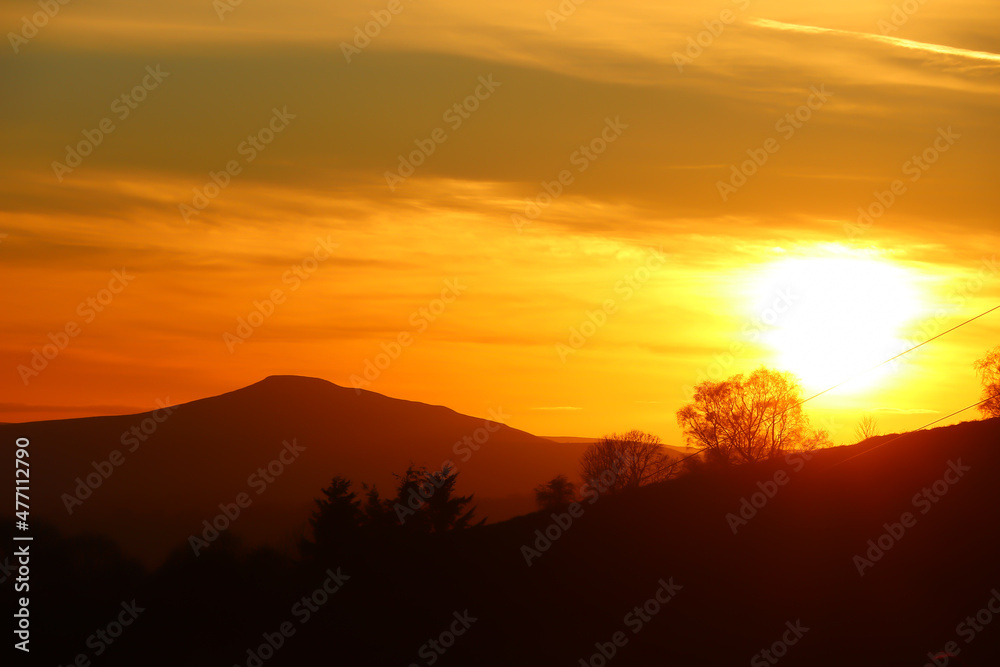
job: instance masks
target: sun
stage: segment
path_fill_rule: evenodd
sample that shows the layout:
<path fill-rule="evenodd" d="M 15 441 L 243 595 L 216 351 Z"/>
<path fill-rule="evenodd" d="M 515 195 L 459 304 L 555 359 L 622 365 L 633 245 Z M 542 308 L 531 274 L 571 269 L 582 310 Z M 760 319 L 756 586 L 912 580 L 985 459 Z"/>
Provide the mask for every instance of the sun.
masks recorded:
<path fill-rule="evenodd" d="M 899 367 L 891 363 L 870 372 L 865 371 L 912 346 L 907 333 L 927 308 L 918 277 L 912 270 L 891 260 L 879 257 L 834 255 L 830 256 L 789 258 L 765 265 L 753 289 L 762 324 L 761 342 L 771 350 L 773 367 L 797 374 L 807 392 L 820 391 L 864 373 L 839 389 L 839 393 L 858 392 L 871 389 L 892 377 Z"/>

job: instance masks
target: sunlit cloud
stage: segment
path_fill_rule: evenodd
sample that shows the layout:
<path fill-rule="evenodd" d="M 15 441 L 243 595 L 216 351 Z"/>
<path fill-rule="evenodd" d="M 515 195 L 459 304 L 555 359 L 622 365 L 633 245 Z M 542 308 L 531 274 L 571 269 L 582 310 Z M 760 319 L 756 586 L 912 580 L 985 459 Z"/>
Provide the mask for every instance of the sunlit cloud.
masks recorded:
<path fill-rule="evenodd" d="M 371 17 L 371 5 L 312 1 L 242 3 L 222 19 L 205 0 L 143 6 L 119 0 L 65 6 L 4 68 L 6 103 L 0 106 L 6 161 L 0 169 L 3 218 L 0 271 L 10 290 L 0 363 L 11 371 L 74 316 L 77 304 L 100 288 L 110 270 L 126 266 L 138 274 L 135 283 L 27 388 L 16 377 L 5 398 L 11 418 L 38 418 L 29 406 L 71 407 L 81 394 L 97 407 L 200 398 L 286 371 L 344 382 L 455 275 L 470 288 L 372 388 L 386 394 L 435 400 L 473 415 L 486 403 L 518 407 L 519 426 L 543 432 L 605 432 L 633 425 L 676 436 L 674 412 L 689 386 L 753 324 L 755 300 L 745 293 L 783 259 L 862 258 L 904 270 L 934 313 L 901 330 L 904 339 L 959 320 L 1000 299 L 1000 280 L 984 268 L 986 249 L 997 247 L 995 163 L 999 82 L 989 30 L 996 10 L 984 3 L 927 3 L 899 34 L 874 35 L 885 8 L 847 3 L 770 3 L 765 18 L 751 2 L 679 72 L 674 60 L 720 15 L 719 3 L 582 5 L 553 29 L 547 14 L 560 4 L 541 0 L 474 6 L 454 0 L 414 2 L 348 63 L 342 48 Z M 927 405 L 974 389 L 974 374 L 952 379 L 949 363 L 965 368 L 997 335 L 987 322 L 906 365 L 937 380 L 922 391 L 887 377 L 874 404 Z M 221 338 L 308 253 L 319 236 L 337 240 L 339 249 L 232 355 Z M 109 106 L 158 63 L 171 75 L 61 182 L 52 167 L 112 112 Z M 188 221 L 178 209 L 197 198 L 278 106 L 297 114 L 294 122 Z M 564 363 L 554 347 L 608 298 L 618 299 L 618 311 Z M 455 130 L 442 117 L 490 74 L 503 85 Z M 726 202 L 717 185 L 757 154 L 768 137 L 780 137 L 780 146 Z M 440 127 L 449 134 L 403 183 L 390 190 L 385 177 Z M 615 286 L 638 267 L 650 248 L 661 248 L 670 259 L 626 301 Z M 834 94 L 787 139 L 775 128 L 821 84 Z M 736 374 L 777 360 L 763 338 L 744 346 L 725 370 Z M 914 180 L 908 169 L 949 126 L 962 137 Z M 897 179 L 907 189 L 857 234 L 847 234 L 862 210 L 875 210 Z M 861 410 L 847 394 L 817 400 L 821 410 Z M 14 27 L 36 2 L 5 4 L 0 15 Z M 629 126 L 605 146 L 600 133 L 610 117 Z M 553 184 L 565 170 L 572 178 L 553 196 Z"/>
<path fill-rule="evenodd" d="M 954 57 L 1000 64 L 1000 54 L 959 48 L 943 45 L 926 43 L 890 36 L 813 26 L 801 25 L 766 19 L 755 18 L 750 20 L 750 24 L 764 28 L 807 34 L 839 35 L 861 40 L 866 40 L 883 44 L 937 55 Z"/>

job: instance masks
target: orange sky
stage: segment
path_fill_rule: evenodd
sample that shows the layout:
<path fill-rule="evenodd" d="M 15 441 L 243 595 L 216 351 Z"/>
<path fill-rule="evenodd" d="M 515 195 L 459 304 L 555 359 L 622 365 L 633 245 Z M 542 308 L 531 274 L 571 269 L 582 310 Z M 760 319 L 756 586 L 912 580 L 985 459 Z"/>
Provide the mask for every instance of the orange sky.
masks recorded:
<path fill-rule="evenodd" d="M 808 390 L 818 390 L 851 361 L 882 359 L 1000 303 L 996 248 L 1000 4 L 980 1 L 926 3 L 907 16 L 888 2 L 691 2 L 676 10 L 659 3 L 586 1 L 564 16 L 554 0 L 475 4 L 446 1 L 348 3 L 184 0 L 158 6 L 104 0 L 65 4 L 35 32 L 24 27 L 39 5 L 18 0 L 0 8 L 9 41 L 1 58 L 0 269 L 5 286 L 0 422 L 130 412 L 221 393 L 278 373 L 318 376 L 346 386 L 370 364 L 368 389 L 480 415 L 499 405 L 513 425 L 540 435 L 587 435 L 641 427 L 680 444 L 674 414 L 697 379 L 771 364 L 801 374 Z M 810 403 L 810 413 L 845 443 L 866 411 L 887 430 L 915 428 L 979 398 L 972 361 L 1000 341 L 1000 316 L 993 314 L 920 350 L 861 386 L 845 388 Z M 35 375 L 17 370 L 68 326 L 77 334 Z M 271 312 L 241 343 L 227 337 L 256 307 Z M 765 315 L 785 288 L 797 289 L 787 317 Z M 370 24 L 371 41 L 355 40 L 375 13 L 386 25 Z M 225 186 L 201 201 L 212 174 Z M 884 210 L 858 226 L 858 207 L 877 213 Z M 82 145 L 79 163 L 66 148 Z"/>

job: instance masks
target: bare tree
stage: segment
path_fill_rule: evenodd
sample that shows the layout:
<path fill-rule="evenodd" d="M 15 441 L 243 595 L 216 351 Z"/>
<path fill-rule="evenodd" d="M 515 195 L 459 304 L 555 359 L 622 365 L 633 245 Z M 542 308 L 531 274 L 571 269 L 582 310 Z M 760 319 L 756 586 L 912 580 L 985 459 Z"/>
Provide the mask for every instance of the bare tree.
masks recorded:
<path fill-rule="evenodd" d="M 558 509 L 566 506 L 573 502 L 576 496 L 576 492 L 575 485 L 564 475 L 558 475 L 550 481 L 535 488 L 535 497 L 536 503 L 539 509 Z"/>
<path fill-rule="evenodd" d="M 880 435 L 877 420 L 870 415 L 867 415 L 861 419 L 856 428 L 855 431 L 859 443 L 873 437 Z"/>
<path fill-rule="evenodd" d="M 723 463 L 736 464 L 765 460 L 793 450 L 808 449 L 828 444 L 829 440 L 825 431 L 816 431 L 810 428 L 808 419 L 801 407 L 801 389 L 794 375 L 761 367 L 748 376 L 739 374 L 720 382 L 705 381 L 697 386 L 692 402 L 677 412 L 677 418 L 690 446 L 703 449 L 710 460 Z"/>
<path fill-rule="evenodd" d="M 974 366 L 981 379 L 983 387 L 982 394 L 983 401 L 978 408 L 983 415 L 988 418 L 995 417 L 1000 417 L 1000 345 L 989 351 L 983 358 L 976 361 Z"/>
<path fill-rule="evenodd" d="M 637 430 L 632 430 L 622 434 L 615 433 L 604 436 L 600 441 L 589 446 L 581 458 L 582 477 L 590 486 L 614 492 L 627 488 L 632 488 L 668 478 L 673 470 L 673 462 L 658 436 Z"/>

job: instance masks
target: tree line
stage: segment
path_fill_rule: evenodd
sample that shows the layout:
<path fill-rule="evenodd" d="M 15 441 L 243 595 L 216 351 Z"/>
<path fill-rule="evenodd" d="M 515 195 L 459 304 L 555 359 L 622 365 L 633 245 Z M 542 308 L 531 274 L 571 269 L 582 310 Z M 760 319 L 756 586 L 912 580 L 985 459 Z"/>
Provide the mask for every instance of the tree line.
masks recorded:
<path fill-rule="evenodd" d="M 582 492 L 615 493 L 676 477 L 700 466 L 734 466 L 756 463 L 798 451 L 808 451 L 832 445 L 828 431 L 813 428 L 804 411 L 801 386 L 794 374 L 761 367 L 749 374 L 738 374 L 721 381 L 704 381 L 696 387 L 690 402 L 675 413 L 687 446 L 698 452 L 680 459 L 655 435 L 638 430 L 607 434 L 585 450 L 579 463 Z M 446 466 L 437 472 L 411 466 L 397 480 L 393 495 L 384 499 L 375 487 L 362 484 L 363 494 L 359 496 L 348 479 L 338 476 L 323 490 L 310 521 L 312 535 L 303 542 L 304 555 L 336 557 L 359 545 L 372 545 L 461 530 L 484 523 L 485 519 L 475 522 L 473 496 L 456 494 L 457 472 Z M 1000 345 L 973 364 L 982 382 L 982 400 L 978 407 L 985 418 L 1000 417 Z M 576 500 L 579 489 L 566 475 L 561 474 L 533 489 L 536 505 L 541 509 L 563 508 Z M 866 415 L 854 431 L 860 441 L 878 435 L 877 421 Z"/>

